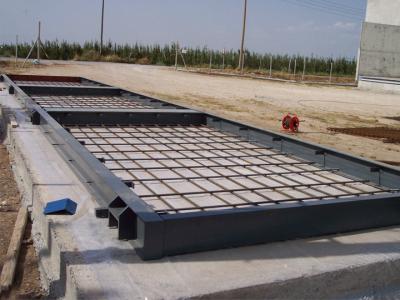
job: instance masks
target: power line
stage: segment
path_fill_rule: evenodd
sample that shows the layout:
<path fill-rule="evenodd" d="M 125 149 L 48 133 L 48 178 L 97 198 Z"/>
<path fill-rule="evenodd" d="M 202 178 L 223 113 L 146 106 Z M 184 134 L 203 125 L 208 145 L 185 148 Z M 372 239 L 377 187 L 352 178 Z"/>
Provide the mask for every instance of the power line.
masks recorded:
<path fill-rule="evenodd" d="M 365 12 L 365 10 L 360 8 L 352 7 L 354 6 L 349 6 L 345 4 L 340 4 L 336 2 L 327 0 L 313 0 L 311 1 L 316 3 L 314 4 L 319 4 L 323 6 L 325 6 L 329 8 L 337 9 L 342 11 L 349 12 L 357 14 L 364 14 Z"/>
<path fill-rule="evenodd" d="M 348 6 L 350 5 L 340 3 L 330 0 L 317 0 L 315 1 L 320 1 L 340 8 L 344 8 L 350 10 L 361 13 L 365 13 L 365 9 L 359 8 L 352 6 Z"/>
<path fill-rule="evenodd" d="M 357 14 L 350 12 L 344 11 L 346 10 L 335 9 L 334 7 L 318 4 L 309 0 L 303 0 L 299 2 L 295 0 L 283 0 L 285 1 L 292 4 L 304 7 L 309 8 L 327 13 L 332 14 L 334 14 L 347 17 L 353 17 L 351 18 L 357 17 L 361 18 L 362 16 L 361 14 Z"/>
<path fill-rule="evenodd" d="M 317 2 L 314 0 L 304 0 L 300 1 L 304 4 L 307 4 L 313 6 L 331 11 L 338 12 L 344 14 L 354 15 L 357 16 L 361 16 L 361 14 L 362 13 L 358 12 L 351 11 L 346 8 L 333 6 L 330 4 L 325 3 Z"/>
<path fill-rule="evenodd" d="M 363 15 L 361 14 L 357 14 L 336 9 L 332 7 L 324 6 L 314 3 L 306 2 L 311 0 L 302 0 L 302 2 L 299 2 L 295 0 L 283 0 L 288 3 L 299 6 L 312 9 L 315 10 L 325 13 L 335 15 L 352 19 L 362 20 L 363 19 Z"/>
<path fill-rule="evenodd" d="M 297 0 L 286 0 L 286 1 L 296 5 L 308 8 L 329 14 L 336 15 L 353 19 L 362 19 L 364 14 L 351 12 L 343 9 L 338 9 L 334 7 L 324 4 L 323 5 L 315 3 L 310 0 L 302 0 L 301 2 Z"/>

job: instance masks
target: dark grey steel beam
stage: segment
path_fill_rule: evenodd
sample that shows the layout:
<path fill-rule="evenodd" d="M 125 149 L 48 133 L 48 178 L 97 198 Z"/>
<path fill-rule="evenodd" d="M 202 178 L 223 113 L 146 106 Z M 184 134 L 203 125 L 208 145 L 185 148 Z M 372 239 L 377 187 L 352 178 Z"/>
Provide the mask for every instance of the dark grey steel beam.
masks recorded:
<path fill-rule="evenodd" d="M 258 244 L 272 242 L 342 233 L 359 230 L 396 225 L 400 224 L 400 194 L 372 196 L 349 199 L 329 200 L 297 204 L 272 205 L 264 207 L 256 207 L 231 210 L 181 214 L 163 215 L 165 240 L 164 249 L 164 255 L 175 255 L 179 254 Z"/>
<path fill-rule="evenodd" d="M 65 95 L 78 95 L 82 96 L 86 95 L 97 96 L 117 96 L 121 95 L 121 89 L 112 87 L 102 86 L 45 86 L 23 85 L 18 85 L 26 94 L 31 95 L 52 95 L 56 96 Z"/>
<path fill-rule="evenodd" d="M 95 110 L 91 111 L 71 112 L 48 112 L 55 120 L 61 124 L 70 125 L 85 125 L 89 124 L 94 125 L 103 125 L 107 124 L 114 125 L 202 125 L 206 123 L 206 119 L 205 114 L 190 110 L 162 110 L 156 109 L 151 110 L 118 111 L 102 112 L 98 112 Z"/>
<path fill-rule="evenodd" d="M 80 113 L 114 113 L 135 114 L 142 113 L 146 114 L 151 113 L 168 113 L 185 114 L 183 113 L 192 114 L 204 114 L 195 110 L 187 109 L 166 109 L 168 108 L 160 109 L 156 108 L 134 109 L 123 109 L 101 108 L 44 108 L 50 114 L 65 113 L 69 114 Z"/>

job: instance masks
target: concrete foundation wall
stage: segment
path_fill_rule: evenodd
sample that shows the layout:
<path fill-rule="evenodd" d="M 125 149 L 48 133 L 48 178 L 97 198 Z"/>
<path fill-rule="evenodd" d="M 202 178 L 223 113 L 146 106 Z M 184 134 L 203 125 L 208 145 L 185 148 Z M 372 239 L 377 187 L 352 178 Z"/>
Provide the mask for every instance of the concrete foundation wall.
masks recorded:
<path fill-rule="evenodd" d="M 365 22 L 363 28 L 360 51 L 359 70 L 359 76 L 369 76 L 395 78 L 400 78 L 400 26 L 389 25 Z M 392 1 L 394 2 L 398 2 L 400 6 L 400 1 Z M 400 9 L 395 12 L 399 13 Z"/>
<path fill-rule="evenodd" d="M 400 0 L 368 0 L 366 18 L 366 22 L 400 26 Z"/>

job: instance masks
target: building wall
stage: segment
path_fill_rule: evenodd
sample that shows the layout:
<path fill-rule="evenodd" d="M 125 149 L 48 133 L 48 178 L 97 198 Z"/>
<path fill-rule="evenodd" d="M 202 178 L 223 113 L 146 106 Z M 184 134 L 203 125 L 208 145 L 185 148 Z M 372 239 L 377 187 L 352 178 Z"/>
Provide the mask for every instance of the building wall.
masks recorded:
<path fill-rule="evenodd" d="M 400 0 L 368 0 L 366 18 L 366 22 L 383 24 L 390 25 L 400 26 Z"/>
<path fill-rule="evenodd" d="M 363 26 L 360 48 L 359 68 L 358 71 L 359 76 L 366 76 L 400 78 L 400 0 L 368 0 L 366 19 Z"/>

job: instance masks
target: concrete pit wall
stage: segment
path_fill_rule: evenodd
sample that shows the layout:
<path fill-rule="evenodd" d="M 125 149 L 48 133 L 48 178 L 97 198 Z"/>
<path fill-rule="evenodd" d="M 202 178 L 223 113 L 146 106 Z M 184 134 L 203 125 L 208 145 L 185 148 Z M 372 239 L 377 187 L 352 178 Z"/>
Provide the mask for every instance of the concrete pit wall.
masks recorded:
<path fill-rule="evenodd" d="M 362 76 L 385 77 L 390 78 L 400 78 L 400 26 L 389 25 L 365 22 L 363 28 L 361 42 L 359 68 L 359 75 Z"/>
<path fill-rule="evenodd" d="M 368 0 L 366 18 L 366 22 L 390 25 L 400 26 L 400 0 Z"/>

